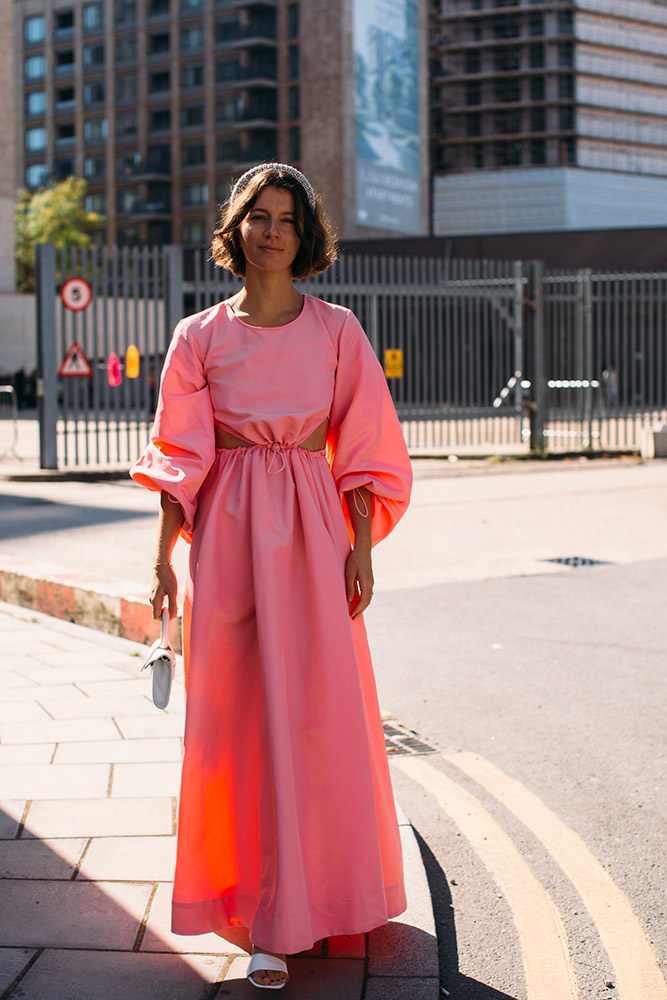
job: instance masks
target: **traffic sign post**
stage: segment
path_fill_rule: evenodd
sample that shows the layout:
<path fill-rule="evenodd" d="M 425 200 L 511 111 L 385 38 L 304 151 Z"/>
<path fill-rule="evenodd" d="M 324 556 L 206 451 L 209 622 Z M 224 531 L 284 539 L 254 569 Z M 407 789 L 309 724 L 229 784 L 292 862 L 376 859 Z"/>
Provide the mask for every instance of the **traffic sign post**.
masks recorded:
<path fill-rule="evenodd" d="M 65 377 L 88 377 L 93 375 L 92 367 L 81 347 L 77 341 L 74 341 L 68 350 L 58 370 L 58 376 Z"/>
<path fill-rule="evenodd" d="M 385 349 L 384 354 L 384 369 L 386 378 L 402 378 L 404 374 L 403 357 L 403 350 L 399 349 Z"/>
<path fill-rule="evenodd" d="M 63 283 L 60 292 L 60 297 L 65 308 L 75 312 L 79 312 L 85 310 L 91 304 L 93 296 L 92 287 L 86 279 L 76 276 L 68 279 Z"/>

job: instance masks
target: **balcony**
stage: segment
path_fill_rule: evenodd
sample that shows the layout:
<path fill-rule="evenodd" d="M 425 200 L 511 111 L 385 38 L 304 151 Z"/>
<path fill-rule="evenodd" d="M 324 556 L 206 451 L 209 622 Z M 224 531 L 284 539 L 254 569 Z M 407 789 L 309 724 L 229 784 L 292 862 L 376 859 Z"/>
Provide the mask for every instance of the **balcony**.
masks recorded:
<path fill-rule="evenodd" d="M 275 24 L 260 22 L 243 27 L 231 21 L 229 25 L 223 23 L 216 25 L 215 36 L 215 44 L 216 50 L 227 49 L 236 49 L 246 47 L 250 44 L 276 46 L 276 31 Z"/>

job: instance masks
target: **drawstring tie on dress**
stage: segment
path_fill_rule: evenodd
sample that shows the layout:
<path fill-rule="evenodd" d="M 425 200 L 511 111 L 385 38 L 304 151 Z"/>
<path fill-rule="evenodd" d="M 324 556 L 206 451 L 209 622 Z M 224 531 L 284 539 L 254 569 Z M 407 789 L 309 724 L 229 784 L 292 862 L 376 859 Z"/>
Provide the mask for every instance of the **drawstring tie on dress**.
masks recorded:
<path fill-rule="evenodd" d="M 272 453 L 267 470 L 267 475 L 275 475 L 280 473 L 285 469 L 286 465 L 285 457 L 282 450 L 281 445 L 276 442 L 267 447 L 269 447 Z M 272 467 L 277 453 L 280 456 L 282 463 L 281 467 L 273 472 Z"/>

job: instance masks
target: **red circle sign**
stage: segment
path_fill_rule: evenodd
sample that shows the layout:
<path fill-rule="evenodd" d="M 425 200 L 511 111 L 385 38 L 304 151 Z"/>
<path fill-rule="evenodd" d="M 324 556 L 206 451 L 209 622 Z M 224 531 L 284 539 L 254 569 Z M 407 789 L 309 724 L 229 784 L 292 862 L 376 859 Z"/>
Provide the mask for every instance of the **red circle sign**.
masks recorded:
<path fill-rule="evenodd" d="M 93 295 L 91 284 L 86 279 L 79 277 L 72 277 L 65 281 L 62 286 L 60 292 L 60 297 L 63 304 L 66 308 L 72 311 L 83 311 L 91 304 Z"/>

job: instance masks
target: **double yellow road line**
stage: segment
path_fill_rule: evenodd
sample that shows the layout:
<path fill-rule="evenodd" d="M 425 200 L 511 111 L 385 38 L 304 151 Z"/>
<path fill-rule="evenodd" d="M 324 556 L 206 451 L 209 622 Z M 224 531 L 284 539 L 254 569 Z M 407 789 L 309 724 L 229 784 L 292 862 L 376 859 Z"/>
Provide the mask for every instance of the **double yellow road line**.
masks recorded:
<path fill-rule="evenodd" d="M 391 762 L 429 793 L 458 826 L 493 877 L 512 910 L 521 946 L 529 1000 L 577 1000 L 579 995 L 565 929 L 557 907 L 505 831 L 476 797 L 423 757 L 401 757 Z M 626 897 L 578 835 L 557 817 L 538 797 L 487 760 L 472 753 L 456 753 L 443 758 L 484 788 L 518 818 L 543 844 L 580 895 L 593 920 L 614 968 L 617 994 L 625 1000 L 667 1000 L 667 985 L 645 931 Z"/>

